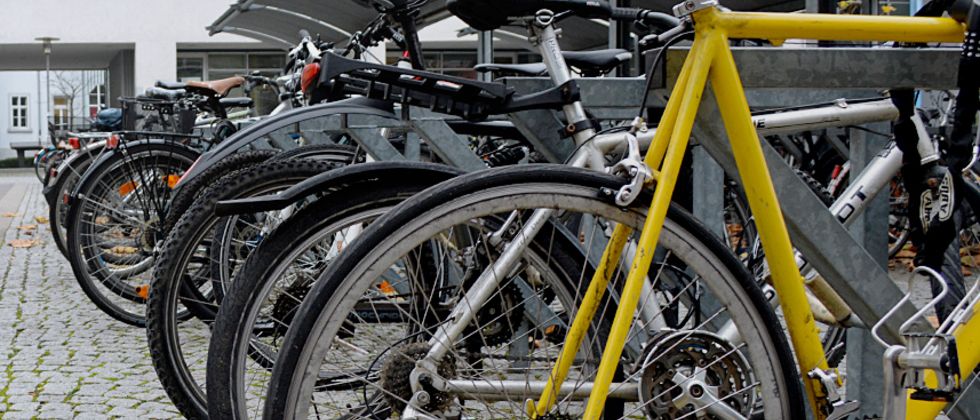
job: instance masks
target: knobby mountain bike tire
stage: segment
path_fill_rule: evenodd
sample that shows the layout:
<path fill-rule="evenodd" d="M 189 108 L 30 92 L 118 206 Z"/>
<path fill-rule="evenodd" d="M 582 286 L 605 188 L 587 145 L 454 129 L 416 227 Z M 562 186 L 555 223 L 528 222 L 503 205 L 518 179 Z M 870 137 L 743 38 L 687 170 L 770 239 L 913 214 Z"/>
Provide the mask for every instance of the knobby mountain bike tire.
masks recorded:
<path fill-rule="evenodd" d="M 377 293 L 390 271 L 409 266 L 419 247 L 463 236 L 472 238 L 483 220 L 517 215 L 518 225 L 531 209 L 552 209 L 556 218 L 581 213 L 580 221 L 593 220 L 591 230 L 578 233 L 586 249 L 593 249 L 615 222 L 640 229 L 651 196 L 646 195 L 627 208 L 617 207 L 602 191 L 623 186 L 622 179 L 574 168 L 534 165 L 520 167 L 481 171 L 439 184 L 406 201 L 375 222 L 333 262 L 314 284 L 289 327 L 274 367 L 264 411 L 264 418 L 302 418 L 314 414 L 325 417 L 391 414 L 407 402 L 404 379 L 427 349 L 426 334 L 400 335 L 399 330 L 384 337 L 367 337 L 373 330 L 367 325 L 351 325 L 365 309 L 357 306 L 383 299 Z M 667 299 L 660 313 L 644 313 L 653 303 L 637 310 L 650 327 L 662 321 L 671 328 L 646 329 L 635 323 L 628 340 L 616 378 L 631 383 L 638 375 L 648 377 L 649 388 L 662 393 L 637 392 L 650 398 L 639 404 L 629 395 L 618 395 L 606 403 L 606 418 L 618 418 L 641 413 L 650 416 L 683 414 L 661 399 L 678 389 L 669 382 L 682 370 L 665 366 L 698 365 L 695 347 L 717 355 L 717 361 L 702 367 L 741 372 L 727 379 L 726 403 L 735 409 L 776 419 L 803 417 L 805 406 L 792 354 L 777 319 L 753 279 L 728 249 L 684 211 L 671 207 L 660 240 L 656 262 L 648 274 L 654 294 L 650 302 Z M 543 385 L 562 340 L 536 339 L 563 327 L 539 329 L 535 324 L 507 345 L 535 338 L 534 354 L 525 358 L 497 353 L 498 347 L 482 346 L 479 354 L 461 351 L 468 337 L 449 346 L 449 356 L 435 361 L 440 375 L 469 387 L 461 394 L 467 405 L 458 408 L 466 415 L 500 417 L 523 416 L 526 399 L 540 396 L 520 383 Z M 564 311 L 575 311 L 589 278 L 582 273 L 571 283 L 550 283 Z M 594 374 L 596 354 L 586 354 L 570 375 L 570 386 L 584 385 Z M 421 409 L 439 411 L 454 403 L 454 395 L 429 388 L 432 398 Z M 555 415 L 580 415 L 582 403 L 562 397 Z M 380 354 L 346 351 L 345 339 L 362 349 L 374 343 Z M 582 348 L 601 350 L 602 334 L 592 334 Z M 592 319 L 592 332 L 604 330 L 612 320 L 602 316 Z M 599 307 L 615 307 L 616 284 Z M 494 369 L 485 360 L 499 361 L 501 370 L 478 376 Z M 458 269 L 447 263 L 439 272 L 450 273 Z M 721 330 L 733 324 L 738 331 L 733 335 Z M 490 395 L 479 402 L 474 390 Z M 502 281 L 508 285 L 521 279 L 508 277 Z M 458 289 L 449 299 L 461 299 Z M 451 240 L 446 249 L 459 249 Z M 349 372 L 343 385 L 340 372 Z M 696 329 L 685 328 L 692 320 Z M 485 381 L 492 389 L 478 386 Z M 690 351 L 668 351 L 680 347 Z M 543 230 L 536 237 L 550 234 Z M 333 379 L 326 385 L 325 375 Z"/>
<path fill-rule="evenodd" d="M 217 201 L 277 193 L 304 180 L 342 165 L 336 162 L 295 159 L 282 161 L 270 161 L 232 172 L 207 189 L 188 211 L 180 218 L 164 244 L 153 274 L 147 307 L 147 333 L 152 361 L 166 392 L 182 414 L 189 418 L 207 418 L 207 411 L 204 381 L 205 353 L 208 330 L 223 294 L 216 291 L 229 286 L 212 276 L 213 259 L 222 253 L 216 250 L 216 232 L 225 231 L 225 223 L 242 228 L 229 235 L 235 244 L 243 244 L 234 257 L 244 261 L 252 247 L 269 233 L 259 229 L 265 227 L 274 228 L 275 223 L 268 218 L 260 221 L 262 215 L 242 215 L 221 218 L 215 215 L 214 207 Z M 187 307 L 196 319 L 181 323 L 179 312 L 181 307 Z M 229 268 L 228 276 L 238 270 Z"/>
<path fill-rule="evenodd" d="M 254 150 L 234 154 L 217 162 L 185 185 L 180 185 L 172 200 L 164 223 L 162 228 L 164 233 L 169 233 L 180 217 L 193 205 L 195 201 L 208 186 L 213 184 L 227 174 L 265 161 L 280 153 L 276 150 Z"/>

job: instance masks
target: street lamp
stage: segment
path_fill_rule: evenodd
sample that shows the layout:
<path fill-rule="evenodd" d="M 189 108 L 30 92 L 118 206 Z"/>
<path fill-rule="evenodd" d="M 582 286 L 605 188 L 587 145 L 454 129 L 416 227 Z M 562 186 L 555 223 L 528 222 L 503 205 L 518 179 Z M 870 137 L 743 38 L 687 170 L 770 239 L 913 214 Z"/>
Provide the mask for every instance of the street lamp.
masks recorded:
<path fill-rule="evenodd" d="M 47 120 L 50 120 L 51 116 L 51 106 L 52 108 L 50 90 L 50 57 L 52 50 L 52 42 L 61 40 L 60 38 L 54 37 L 39 37 L 34 39 L 42 43 L 42 48 L 45 55 L 46 85 L 46 97 L 48 105 L 47 108 Z M 43 127 L 39 127 L 39 133 L 43 131 Z M 40 97 L 39 99 L 39 109 L 40 107 Z"/>

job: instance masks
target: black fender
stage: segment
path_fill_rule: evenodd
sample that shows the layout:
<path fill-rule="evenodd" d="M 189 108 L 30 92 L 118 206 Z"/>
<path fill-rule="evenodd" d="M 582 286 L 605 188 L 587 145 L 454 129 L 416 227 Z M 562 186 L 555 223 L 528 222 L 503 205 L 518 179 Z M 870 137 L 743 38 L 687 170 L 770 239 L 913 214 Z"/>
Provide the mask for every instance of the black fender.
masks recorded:
<path fill-rule="evenodd" d="M 115 156 L 129 152 L 137 152 L 141 149 L 147 147 L 165 144 L 177 148 L 182 149 L 194 155 L 201 155 L 200 150 L 171 140 L 161 139 L 140 139 L 119 144 L 116 148 L 111 149 L 102 154 L 99 158 L 90 165 L 87 170 L 80 179 L 75 188 L 69 196 L 70 201 L 74 201 L 79 187 L 87 184 L 94 175 L 93 169 L 98 167 L 104 164 Z"/>
<path fill-rule="evenodd" d="M 457 168 L 446 165 L 430 163 L 402 161 L 387 161 L 385 162 L 373 162 L 346 166 L 326 172 L 303 181 L 277 194 L 222 201 L 216 203 L 215 211 L 217 215 L 222 216 L 280 210 L 311 195 L 327 192 L 339 185 L 359 183 L 382 182 L 389 179 L 416 177 L 431 180 L 433 185 L 452 178 L 466 172 Z"/>
<path fill-rule="evenodd" d="M 54 201 L 61 198 L 57 196 L 61 191 L 54 190 L 59 178 L 72 167 L 87 159 L 92 159 L 98 157 L 106 145 L 106 140 L 96 141 L 85 146 L 74 153 L 72 153 L 58 166 L 56 175 L 53 177 L 49 177 L 48 181 L 42 191 L 42 193 L 49 205 L 53 205 Z"/>
<path fill-rule="evenodd" d="M 321 104 L 293 109 L 261 120 L 237 132 L 201 156 L 175 187 L 179 189 L 186 181 L 194 178 L 215 162 L 237 152 L 241 149 L 277 130 L 303 121 L 334 114 L 363 114 L 380 116 L 395 119 L 399 119 L 393 112 L 393 104 L 386 101 L 381 101 L 364 98 L 352 98 L 345 100 Z"/>

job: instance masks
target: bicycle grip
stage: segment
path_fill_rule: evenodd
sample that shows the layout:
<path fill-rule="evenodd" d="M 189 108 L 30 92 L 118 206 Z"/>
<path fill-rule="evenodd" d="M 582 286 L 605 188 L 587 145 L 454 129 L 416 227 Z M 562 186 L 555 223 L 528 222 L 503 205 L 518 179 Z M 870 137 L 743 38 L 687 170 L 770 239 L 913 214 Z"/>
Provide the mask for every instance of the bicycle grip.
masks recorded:
<path fill-rule="evenodd" d="M 613 7 L 611 10 L 610 18 L 614 20 L 625 21 L 634 21 L 639 19 L 646 11 L 642 9 L 629 7 Z"/>

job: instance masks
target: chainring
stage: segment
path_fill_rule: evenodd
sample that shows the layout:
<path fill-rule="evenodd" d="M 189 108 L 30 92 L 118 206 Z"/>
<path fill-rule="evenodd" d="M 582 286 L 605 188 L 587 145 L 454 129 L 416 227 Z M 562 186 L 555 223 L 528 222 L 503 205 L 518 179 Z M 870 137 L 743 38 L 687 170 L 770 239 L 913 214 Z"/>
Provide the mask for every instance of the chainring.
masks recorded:
<path fill-rule="evenodd" d="M 640 373 L 640 399 L 647 414 L 654 418 L 672 418 L 691 415 L 697 408 L 690 404 L 680 406 L 674 402 L 681 397 L 682 390 L 675 381 L 677 373 L 686 378 L 697 377 L 716 393 L 715 397 L 746 417 L 750 415 L 757 398 L 756 392 L 748 391 L 756 381 L 745 356 L 729 342 L 714 334 L 706 331 L 680 330 L 663 332 L 652 337 L 644 349 L 643 364 L 634 370 Z"/>

